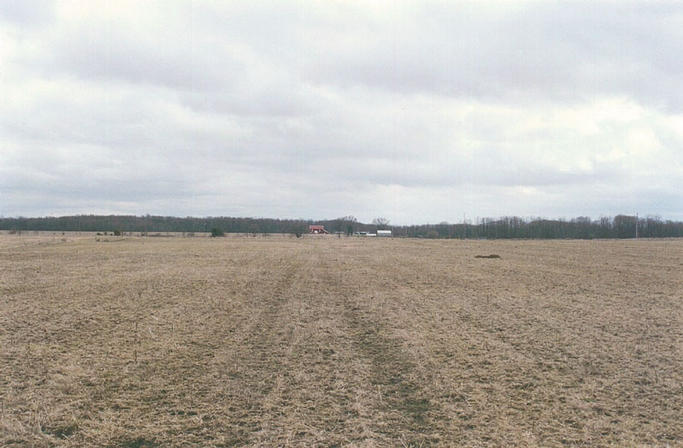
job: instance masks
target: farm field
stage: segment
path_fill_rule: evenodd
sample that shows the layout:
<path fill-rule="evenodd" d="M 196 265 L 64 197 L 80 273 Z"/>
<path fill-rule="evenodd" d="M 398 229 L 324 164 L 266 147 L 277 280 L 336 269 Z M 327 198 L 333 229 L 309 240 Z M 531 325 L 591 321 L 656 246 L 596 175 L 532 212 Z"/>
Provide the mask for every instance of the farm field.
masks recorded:
<path fill-rule="evenodd" d="M 178 446 L 356 446 L 360 447 L 495 446 L 562 446 L 683 447 L 683 240 L 503 241 L 376 239 L 323 237 L 163 238 L 27 235 L 0 235 L 0 447 L 99 446 L 130 448 Z M 493 253 L 501 258 L 474 258 Z"/>

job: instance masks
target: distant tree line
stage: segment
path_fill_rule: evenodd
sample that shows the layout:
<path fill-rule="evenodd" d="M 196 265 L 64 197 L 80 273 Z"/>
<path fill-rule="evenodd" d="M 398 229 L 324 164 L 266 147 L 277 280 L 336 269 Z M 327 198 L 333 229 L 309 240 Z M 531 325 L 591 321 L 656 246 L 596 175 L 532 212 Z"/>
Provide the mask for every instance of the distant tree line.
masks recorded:
<path fill-rule="evenodd" d="M 448 223 L 401 226 L 389 225 L 389 220 L 382 218 L 375 219 L 372 224 L 360 223 L 353 215 L 330 220 L 305 220 L 223 217 L 186 217 L 110 215 L 77 215 L 73 216 L 29 218 L 22 217 L 10 218 L 0 218 L 0 230 L 21 231 L 35 231 L 150 232 L 210 232 L 218 230 L 227 233 L 267 234 L 274 233 L 306 233 L 309 224 L 323 224 L 330 233 L 351 234 L 362 231 L 373 232 L 379 229 L 392 229 L 394 236 L 423 238 L 552 239 L 633 238 L 637 236 L 646 238 L 683 237 L 683 222 L 667 220 L 654 216 L 638 218 L 621 214 L 612 218 L 605 217 L 595 220 L 585 217 L 579 217 L 572 220 L 510 217 L 477 219 L 474 223 Z"/>
<path fill-rule="evenodd" d="M 446 223 L 396 227 L 392 227 L 394 235 L 410 237 L 442 238 L 507 239 L 565 239 L 628 238 L 641 237 L 646 238 L 683 237 L 683 222 L 664 220 L 656 216 L 638 218 L 634 216 L 618 215 L 612 218 L 608 217 L 592 220 L 588 217 L 580 217 L 569 220 L 534 218 L 527 219 L 518 217 L 484 218 L 468 224 L 452 224 Z"/>

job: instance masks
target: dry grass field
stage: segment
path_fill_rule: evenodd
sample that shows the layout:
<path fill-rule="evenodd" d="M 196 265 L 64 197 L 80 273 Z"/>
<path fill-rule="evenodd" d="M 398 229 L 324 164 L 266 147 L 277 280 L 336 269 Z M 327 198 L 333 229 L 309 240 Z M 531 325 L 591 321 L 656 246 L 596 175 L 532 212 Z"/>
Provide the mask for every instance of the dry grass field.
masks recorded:
<path fill-rule="evenodd" d="M 571 241 L 486 241 L 268 237 L 248 238 L 160 238 L 23 235 L 0 235 L 0 447 L 99 446 L 130 448 L 178 446 L 356 446 L 360 447 L 495 446 L 683 446 L 683 240 Z M 501 258 L 474 258 L 495 253 Z"/>

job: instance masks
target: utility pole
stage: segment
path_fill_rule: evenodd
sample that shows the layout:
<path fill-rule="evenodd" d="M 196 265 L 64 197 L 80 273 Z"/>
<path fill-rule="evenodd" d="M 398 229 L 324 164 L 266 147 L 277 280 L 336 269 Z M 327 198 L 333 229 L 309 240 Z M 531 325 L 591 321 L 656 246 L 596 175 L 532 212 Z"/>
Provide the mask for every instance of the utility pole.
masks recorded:
<path fill-rule="evenodd" d="M 467 214 L 463 213 L 463 225 L 464 239 L 468 238 L 467 237 L 467 230 L 466 215 Z"/>

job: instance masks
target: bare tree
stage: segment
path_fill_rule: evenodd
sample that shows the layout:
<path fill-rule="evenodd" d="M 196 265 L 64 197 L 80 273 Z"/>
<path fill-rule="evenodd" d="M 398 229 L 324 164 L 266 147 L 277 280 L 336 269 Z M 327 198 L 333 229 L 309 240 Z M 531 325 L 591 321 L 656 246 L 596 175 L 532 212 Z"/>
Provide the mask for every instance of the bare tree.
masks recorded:
<path fill-rule="evenodd" d="M 356 224 L 358 221 L 356 217 L 352 215 L 348 215 L 341 218 L 339 218 L 344 224 L 345 229 L 344 229 L 347 235 L 352 235 L 354 231 Z"/>
<path fill-rule="evenodd" d="M 382 230 L 389 226 L 390 220 L 386 218 L 382 217 L 378 217 L 374 219 L 373 219 L 372 223 L 377 226 L 378 230 Z"/>

